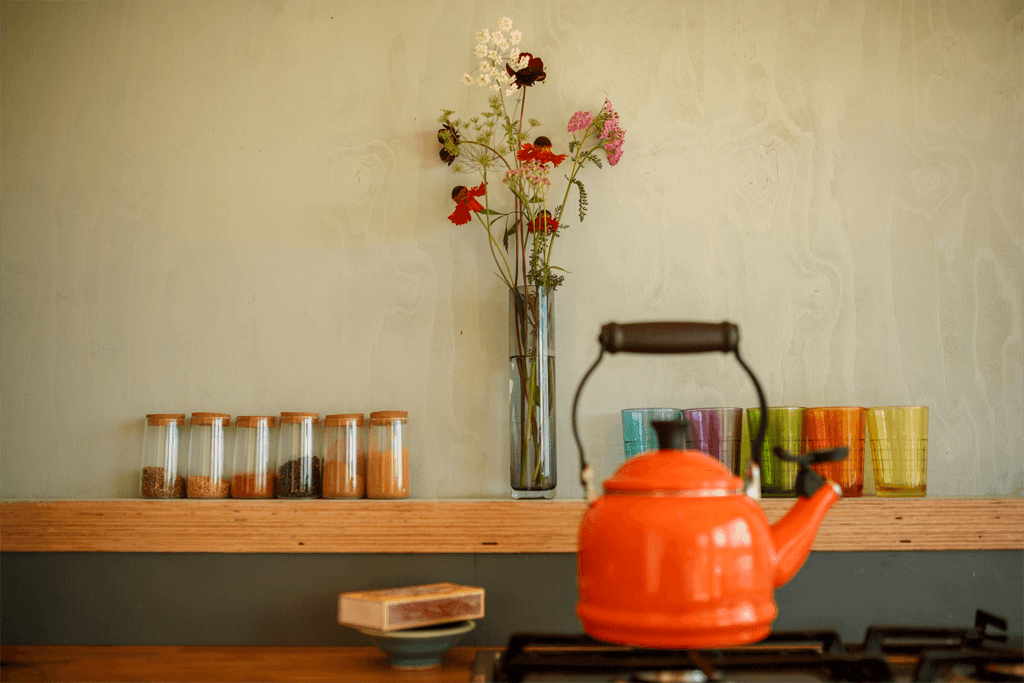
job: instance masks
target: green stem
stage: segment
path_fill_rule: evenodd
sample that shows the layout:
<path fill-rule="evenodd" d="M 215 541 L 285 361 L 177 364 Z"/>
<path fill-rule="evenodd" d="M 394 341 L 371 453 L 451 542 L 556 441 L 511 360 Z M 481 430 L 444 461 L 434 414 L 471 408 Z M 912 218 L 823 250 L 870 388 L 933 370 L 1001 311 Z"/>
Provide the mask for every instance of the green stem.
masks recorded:
<path fill-rule="evenodd" d="M 487 232 L 489 239 L 489 246 L 495 263 L 499 266 L 500 276 L 507 286 L 511 287 L 510 279 L 511 277 L 511 270 L 500 247 L 497 251 L 497 256 L 495 249 L 497 243 L 490 228 L 490 224 L 478 212 L 474 212 L 477 218 L 482 224 Z M 485 207 L 489 212 L 489 195 L 485 193 Z M 501 267 L 502 263 L 498 263 L 498 256 L 499 254 L 504 265 L 505 270 L 501 272 Z M 486 171 L 484 174 L 484 181 L 486 184 Z M 507 278 L 505 272 L 509 274 Z"/>
<path fill-rule="evenodd" d="M 573 166 L 566 189 L 556 220 L 560 221 L 568 201 L 568 196 L 578 172 L 581 168 L 586 159 L 584 154 L 588 154 L 601 147 L 598 145 L 584 153 L 580 152 L 584 143 L 591 133 L 589 127 L 584 133 L 583 137 L 580 141 L 577 153 L 573 158 Z"/>

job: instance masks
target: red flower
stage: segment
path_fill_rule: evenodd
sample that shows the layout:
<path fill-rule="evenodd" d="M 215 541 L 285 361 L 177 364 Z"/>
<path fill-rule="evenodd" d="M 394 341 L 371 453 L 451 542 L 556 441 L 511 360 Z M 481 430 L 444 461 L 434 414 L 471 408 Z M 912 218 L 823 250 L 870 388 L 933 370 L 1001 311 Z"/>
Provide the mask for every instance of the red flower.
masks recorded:
<path fill-rule="evenodd" d="M 536 160 L 541 163 L 546 163 L 551 162 L 556 167 L 568 157 L 565 154 L 557 155 L 551 152 L 551 142 L 546 136 L 541 136 L 536 139 L 533 144 L 529 143 L 524 144 L 517 154 L 517 158 L 521 161 Z"/>
<path fill-rule="evenodd" d="M 484 206 L 477 201 L 474 197 L 483 196 L 486 192 L 485 185 L 482 183 L 476 187 L 471 189 L 464 186 L 458 186 L 452 189 L 452 198 L 456 203 L 456 207 L 452 214 L 448 217 L 450 221 L 457 225 L 463 225 L 471 221 L 472 218 L 471 211 L 478 212 L 483 210 Z"/>
<path fill-rule="evenodd" d="M 558 221 L 551 216 L 550 212 L 546 210 L 542 210 L 535 218 L 528 223 L 528 232 L 533 233 L 541 231 L 551 234 L 555 233 L 559 226 Z"/>
<path fill-rule="evenodd" d="M 514 71 L 509 64 L 506 64 L 506 70 L 509 76 L 513 76 L 515 84 L 521 87 L 527 87 L 531 86 L 536 82 L 543 82 L 546 77 L 543 62 L 540 58 L 536 58 L 530 53 L 524 52 L 520 54 L 520 59 L 526 57 L 528 61 L 524 68 Z"/>

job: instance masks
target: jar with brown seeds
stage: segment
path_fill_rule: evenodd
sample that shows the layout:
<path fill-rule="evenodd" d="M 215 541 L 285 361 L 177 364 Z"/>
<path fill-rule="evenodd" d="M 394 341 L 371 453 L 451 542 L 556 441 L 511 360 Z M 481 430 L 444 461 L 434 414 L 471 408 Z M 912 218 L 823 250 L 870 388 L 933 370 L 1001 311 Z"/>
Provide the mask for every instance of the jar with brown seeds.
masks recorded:
<path fill-rule="evenodd" d="M 181 498 L 185 496 L 185 475 L 187 471 L 187 455 L 186 418 L 185 414 L 156 413 L 147 415 L 143 433 L 142 462 L 139 491 L 142 498 Z"/>
<path fill-rule="evenodd" d="M 187 497 L 192 498 L 230 498 L 230 466 L 226 457 L 230 420 L 230 414 L 204 412 L 192 414 L 189 445 Z"/>

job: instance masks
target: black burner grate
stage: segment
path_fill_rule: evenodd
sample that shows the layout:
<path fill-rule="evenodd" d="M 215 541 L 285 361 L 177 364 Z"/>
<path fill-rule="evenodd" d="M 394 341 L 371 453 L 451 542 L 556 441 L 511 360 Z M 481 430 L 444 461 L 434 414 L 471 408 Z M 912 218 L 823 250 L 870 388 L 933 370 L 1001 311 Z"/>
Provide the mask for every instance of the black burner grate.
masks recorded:
<path fill-rule="evenodd" d="M 1024 681 L 1018 665 L 1024 664 L 1022 649 L 1007 646 L 1005 633 L 990 633 L 989 626 L 1005 632 L 1006 621 L 978 610 L 973 628 L 941 628 L 902 626 L 871 626 L 862 645 L 844 645 L 838 633 L 826 630 L 779 632 L 753 646 L 695 651 L 633 648 L 606 644 L 584 635 L 513 634 L 505 651 L 479 653 L 474 681 L 503 683 L 519 683 L 537 675 L 546 680 L 569 680 L 573 677 L 590 674 L 605 675 L 604 680 L 670 680 L 725 681 L 741 675 L 801 675 L 824 681 L 884 682 L 897 680 L 894 661 L 898 660 L 912 678 L 898 680 L 929 681 L 949 680 L 986 681 Z"/>

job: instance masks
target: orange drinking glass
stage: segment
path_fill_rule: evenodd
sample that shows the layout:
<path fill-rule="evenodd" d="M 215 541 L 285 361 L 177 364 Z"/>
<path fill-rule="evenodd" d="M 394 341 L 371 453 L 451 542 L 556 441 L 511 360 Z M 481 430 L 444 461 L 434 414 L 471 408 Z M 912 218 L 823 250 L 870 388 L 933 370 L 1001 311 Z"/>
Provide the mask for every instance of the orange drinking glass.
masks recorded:
<path fill-rule="evenodd" d="M 808 451 L 846 446 L 850 451 L 845 461 L 818 463 L 811 466 L 817 473 L 838 484 L 842 487 L 844 497 L 859 497 L 863 495 L 865 407 L 818 407 L 807 409 L 805 416 L 806 422 L 805 431 Z"/>

